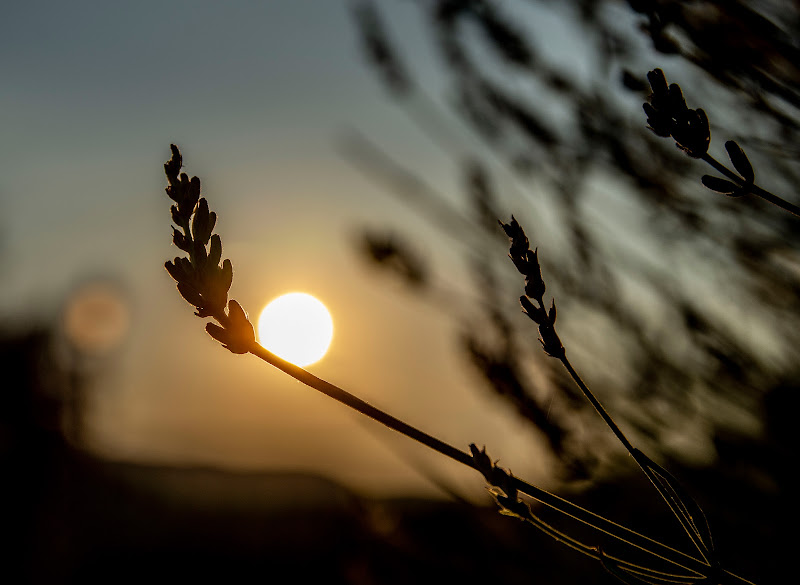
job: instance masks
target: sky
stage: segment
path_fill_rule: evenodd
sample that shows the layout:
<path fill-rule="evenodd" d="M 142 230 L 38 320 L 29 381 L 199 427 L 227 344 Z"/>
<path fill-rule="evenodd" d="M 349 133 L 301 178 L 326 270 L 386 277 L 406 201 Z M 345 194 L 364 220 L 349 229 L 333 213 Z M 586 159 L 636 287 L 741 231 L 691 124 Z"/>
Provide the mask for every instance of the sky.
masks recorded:
<path fill-rule="evenodd" d="M 269 300 L 290 290 L 311 293 L 328 305 L 334 320 L 334 340 L 328 355 L 309 370 L 465 450 L 470 442 L 486 445 L 517 473 L 547 484 L 546 469 L 531 431 L 478 385 L 455 350 L 455 331 L 450 320 L 365 264 L 354 247 L 355 235 L 362 226 L 403 228 L 432 257 L 441 253 L 442 241 L 415 213 L 372 184 L 341 155 L 341 138 L 356 129 L 379 143 L 390 139 L 392 155 L 447 189 L 454 163 L 429 143 L 388 98 L 362 57 L 347 2 L 322 0 L 212 1 L 140 1 L 135 3 L 35 1 L 5 5 L 0 23 L 0 274 L 0 326 L 12 328 L 34 323 L 62 324 L 65 307 L 82 285 L 98 280 L 113 283 L 126 310 L 125 331 L 116 352 L 82 363 L 89 375 L 85 438 L 87 449 L 109 459 L 240 469 L 283 469 L 324 473 L 370 494 L 437 493 L 421 470 L 429 469 L 468 494 L 485 489 L 473 473 L 446 462 L 277 372 L 253 357 L 229 354 L 203 332 L 203 324 L 178 294 L 162 263 L 180 253 L 173 245 L 163 169 L 172 142 L 182 149 L 186 173 L 200 176 L 223 242 L 223 255 L 234 262 L 232 295 L 255 318 Z M 414 36 L 425 36 L 415 12 L 394 2 L 388 11 L 428 84 L 436 85 L 435 68 Z M 454 269 L 453 283 L 464 276 Z"/>

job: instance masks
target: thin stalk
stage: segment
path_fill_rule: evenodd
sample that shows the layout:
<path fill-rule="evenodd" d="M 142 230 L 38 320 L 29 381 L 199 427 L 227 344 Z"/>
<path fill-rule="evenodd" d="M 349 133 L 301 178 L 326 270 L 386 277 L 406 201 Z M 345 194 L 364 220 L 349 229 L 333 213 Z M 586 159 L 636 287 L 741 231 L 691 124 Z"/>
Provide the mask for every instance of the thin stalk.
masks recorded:
<path fill-rule="evenodd" d="M 702 543 L 697 535 L 697 527 L 688 524 L 685 520 L 686 514 L 679 513 L 677 506 L 682 504 L 667 497 L 659 488 L 658 483 L 651 469 L 641 462 L 639 452 L 631 443 L 584 382 L 564 354 L 559 359 L 573 380 L 593 406 L 641 469 L 657 489 L 695 546 L 705 562 L 708 562 Z"/>
<path fill-rule="evenodd" d="M 637 463 L 648 478 L 657 487 L 656 481 L 651 470 L 642 464 L 636 450 L 621 430 L 581 378 L 564 353 L 564 356 L 559 358 L 573 380 L 601 417 Z M 674 503 L 666 498 L 662 492 L 662 494 L 668 505 L 673 511 L 706 563 L 708 562 L 703 551 L 703 547 L 696 537 L 695 531 L 685 524 L 681 515 L 675 512 Z M 724 576 L 734 581 L 731 582 L 753 583 L 728 571 L 723 571 Z"/>
<path fill-rule="evenodd" d="M 586 544 L 558 530 L 531 513 L 531 515 L 522 518 L 555 540 L 591 558 L 602 562 L 604 558 L 610 559 L 626 570 L 641 576 L 656 578 L 664 582 L 683 583 L 702 577 L 698 575 L 682 575 L 667 573 L 644 567 L 617 557 L 603 553 L 599 547 Z"/>
<path fill-rule="evenodd" d="M 467 466 L 474 468 L 474 463 L 471 455 L 452 446 L 430 435 L 375 407 L 343 389 L 315 376 L 302 368 L 283 359 L 256 343 L 249 352 L 279 369 L 302 383 L 315 389 L 345 405 L 422 444 Z"/>
<path fill-rule="evenodd" d="M 683 490 L 670 475 L 633 446 L 580 377 L 567 358 L 565 349 L 555 329 L 555 323 L 557 315 L 555 302 L 547 310 L 543 297 L 546 288 L 536 250 L 531 251 L 529 241 L 517 220 L 513 216 L 508 224 L 499 222 L 510 241 L 509 256 L 520 273 L 525 276 L 525 294 L 519 298 L 523 312 L 538 325 L 542 348 L 546 354 L 559 360 L 582 392 L 661 495 L 701 554 L 703 561 L 680 553 L 707 569 L 699 569 L 706 581 L 749 582 L 720 568 L 716 562 L 709 561 L 707 556 L 713 549 L 707 527 L 697 525 L 693 512 L 697 512 L 705 520 L 703 513 L 688 495 L 684 496 L 696 510 L 685 503 L 682 494 Z M 704 537 L 708 538 L 707 544 Z"/>
<path fill-rule="evenodd" d="M 780 197 L 754 184 L 749 184 L 743 180 L 740 176 L 729 169 L 718 161 L 712 156 L 707 153 L 703 155 L 702 159 L 718 171 L 736 183 L 748 189 L 748 192 L 759 197 L 772 204 L 796 216 L 800 217 L 800 207 L 786 201 Z"/>
<path fill-rule="evenodd" d="M 565 355 L 559 358 L 573 380 L 607 425 L 623 445 L 630 455 L 636 459 L 634 452 L 635 450 L 633 446 L 621 430 L 587 386 L 573 367 Z"/>
<path fill-rule="evenodd" d="M 408 437 L 417 441 L 440 453 L 473 469 L 477 469 L 475 462 L 471 455 L 409 425 L 344 390 L 277 356 L 256 343 L 249 349 L 251 353 L 302 383 L 315 389 L 345 405 Z M 710 569 L 708 564 L 692 556 L 677 550 L 627 528 L 517 478 L 511 476 L 517 489 L 545 505 L 559 512 L 644 552 L 684 569 L 703 575 Z M 746 580 L 733 576 L 742 583 L 750 583 Z"/>

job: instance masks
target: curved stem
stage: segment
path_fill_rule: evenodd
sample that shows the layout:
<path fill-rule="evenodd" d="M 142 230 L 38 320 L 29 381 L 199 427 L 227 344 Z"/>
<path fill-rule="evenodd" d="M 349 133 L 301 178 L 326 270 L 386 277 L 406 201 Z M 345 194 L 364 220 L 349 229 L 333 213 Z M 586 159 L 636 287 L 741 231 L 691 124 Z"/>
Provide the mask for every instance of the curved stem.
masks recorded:
<path fill-rule="evenodd" d="M 440 453 L 473 469 L 478 470 L 471 455 L 417 429 L 377 408 L 348 392 L 275 355 L 255 342 L 249 352 L 301 382 L 307 385 L 400 433 L 419 442 Z M 708 570 L 709 565 L 698 559 L 647 537 L 598 515 L 520 479 L 512 476 L 518 490 L 551 508 L 608 535 L 676 566 L 703 575 Z"/>
<path fill-rule="evenodd" d="M 367 416 L 404 435 L 446 456 L 470 467 L 475 468 L 472 456 L 394 417 L 341 388 L 315 376 L 302 368 L 283 359 L 256 343 L 249 352 L 270 364 L 302 383 Z"/>
<path fill-rule="evenodd" d="M 565 355 L 559 358 L 573 380 L 582 392 L 625 448 L 632 457 L 636 458 L 635 449 L 621 430 L 604 408 L 599 401 L 589 389 L 569 361 Z"/>
<path fill-rule="evenodd" d="M 419 442 L 440 453 L 473 469 L 478 470 L 471 455 L 452 446 L 392 416 L 350 393 L 281 358 L 254 342 L 249 352 L 302 383 L 316 390 L 402 434 Z M 634 531 L 515 477 L 511 476 L 517 489 L 550 508 L 574 519 L 631 546 L 680 568 L 705 576 L 711 567 L 705 562 Z M 723 574 L 732 583 L 740 583 L 744 585 L 754 585 L 753 583 L 725 570 Z M 582 385 L 606 417 L 610 418 L 582 381 Z M 625 437 L 611 421 L 620 436 Z M 580 379 L 575 372 L 575 378 Z M 570 364 L 569 369 L 574 372 Z"/>
<path fill-rule="evenodd" d="M 796 216 L 800 217 L 800 207 L 788 202 L 768 191 L 754 184 L 747 184 L 740 176 L 729 169 L 707 153 L 703 155 L 702 159 L 718 171 L 739 185 L 746 187 L 749 192 L 782 209 Z"/>
<path fill-rule="evenodd" d="M 751 188 L 752 193 L 770 203 L 800 218 L 800 207 L 790 203 L 775 195 L 755 185 L 754 184 Z"/>
<path fill-rule="evenodd" d="M 703 160 L 728 178 L 740 185 L 744 185 L 745 184 L 740 176 L 729 169 L 706 152 L 702 157 Z"/>
<path fill-rule="evenodd" d="M 634 447 L 581 378 L 564 353 L 559 359 L 582 392 L 622 444 L 663 498 L 706 563 L 708 561 L 701 538 L 699 538 L 696 527 L 686 521 L 688 516 L 685 512 L 685 505 L 666 494 L 648 465 L 642 461 L 640 451 Z"/>

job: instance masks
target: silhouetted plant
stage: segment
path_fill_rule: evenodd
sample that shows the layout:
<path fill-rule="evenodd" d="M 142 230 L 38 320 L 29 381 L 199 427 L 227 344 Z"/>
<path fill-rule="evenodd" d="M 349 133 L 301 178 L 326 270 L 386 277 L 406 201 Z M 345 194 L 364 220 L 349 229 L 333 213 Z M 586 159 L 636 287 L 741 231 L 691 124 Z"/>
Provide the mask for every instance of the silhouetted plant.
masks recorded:
<path fill-rule="evenodd" d="M 784 349 L 798 346 L 797 278 L 773 260 L 798 243 L 791 217 L 749 213 L 751 202 L 701 196 L 685 182 L 694 161 L 661 144 L 624 100 L 632 92 L 641 100 L 649 93 L 647 80 L 628 69 L 642 66 L 641 37 L 652 35 L 655 28 L 626 31 L 604 9 L 628 10 L 614 2 L 572 0 L 557 3 L 571 8 L 594 60 L 587 69 L 574 74 L 535 45 L 536 38 L 523 28 L 535 15 L 530 2 L 434 1 L 416 4 L 431 39 L 431 50 L 441 58 L 442 91 L 438 96 L 416 79 L 413 63 L 403 59 L 403 37 L 393 34 L 391 19 L 381 19 L 380 8 L 391 4 L 362 0 L 355 3 L 365 54 L 395 101 L 462 176 L 463 204 L 443 195 L 414 169 L 392 159 L 390 137 L 366 138 L 361 131 L 349 131 L 341 151 L 366 177 L 419 212 L 419 218 L 450 240 L 437 245 L 454 243 L 475 283 L 447 293 L 461 302 L 446 304 L 435 283 L 448 281 L 447 269 L 426 258 L 427 282 L 408 289 L 452 316 L 462 352 L 487 390 L 509 402 L 546 440 L 557 460 L 579 463 L 555 470 L 564 481 L 605 474 L 610 459 L 592 457 L 599 450 L 593 439 L 599 429 L 564 374 L 544 361 L 533 360 L 547 375 L 533 379 L 518 366 L 531 363 L 525 331 L 512 317 L 510 274 L 494 260 L 500 257 L 497 232 L 486 232 L 483 207 L 494 209 L 493 219 L 521 209 L 531 210 L 527 225 L 548 230 L 538 241 L 549 250 L 546 267 L 553 285 L 570 292 L 567 300 L 566 326 L 588 314 L 626 350 L 620 369 L 631 375 L 616 385 L 615 399 L 635 401 L 637 407 L 619 415 L 655 445 L 666 430 L 692 419 L 704 400 L 755 401 L 771 386 L 777 364 L 764 362 L 750 338 L 739 336 L 717 312 L 707 310 L 710 297 L 696 294 L 683 277 L 688 252 L 706 278 L 735 262 L 741 271 L 735 287 L 722 284 L 729 293 L 746 295 L 739 306 L 748 306 L 767 295 L 783 314 L 772 322 Z M 657 11 L 663 37 L 685 28 L 691 40 L 710 48 L 715 38 L 701 37 L 700 6 L 721 4 L 707 0 L 683 11 L 678 2 L 631 2 L 634 9 Z M 790 152 L 759 160 L 769 142 L 747 126 L 748 117 L 726 133 L 753 152 L 762 176 L 795 183 L 798 177 Z M 618 195 L 627 209 L 647 215 L 646 240 L 660 251 L 663 264 L 616 238 L 621 233 L 602 207 Z M 754 92 L 751 80 L 761 74 L 745 60 L 736 65 L 728 59 L 723 78 Z M 609 366 L 587 337 L 571 340 L 573 351 L 591 350 L 598 358 L 584 367 L 592 374 Z M 656 311 L 642 310 L 640 304 L 619 302 L 631 292 L 631 281 L 653 298 Z M 390 226 L 391 240 L 413 254 L 415 241 L 398 226 Z M 687 362 L 683 345 L 664 344 L 663 327 L 690 343 L 693 359 Z M 793 125 L 781 124 L 782 146 L 795 142 Z M 737 42 L 759 44 L 758 29 L 743 31 Z M 474 169 L 480 168 L 488 193 L 475 188 Z M 697 418 L 699 424 L 713 436 L 719 423 Z M 389 81 L 398 69 L 407 82 L 399 89 Z M 455 132 L 466 129 L 479 139 L 477 147 Z M 381 228 L 372 224 L 365 229 L 373 239 Z M 402 277 L 394 259 L 383 264 Z M 664 318 L 654 326 L 642 327 L 657 314 Z M 519 20 L 505 12 L 512 6 L 519 9 Z M 760 118 L 755 130 L 772 130 Z M 366 255 L 379 266 L 385 257 Z M 693 55 L 689 41 L 680 54 Z M 380 44 L 381 59 L 375 58 L 374 44 Z M 614 95 L 616 79 L 624 95 Z M 665 449 L 665 457 L 682 457 Z"/>
<path fill-rule="evenodd" d="M 178 148 L 171 144 L 172 156 L 164 166 L 169 185 L 165 191 L 175 203 L 171 208 L 172 220 L 182 231 L 173 226 L 173 243 L 181 250 L 188 253 L 188 257 L 178 257 L 164 264 L 168 272 L 176 281 L 178 290 L 184 299 L 196 308 L 195 314 L 200 318 L 213 317 L 220 325 L 210 323 L 206 325 L 207 332 L 234 353 L 247 353 L 255 342 L 254 330 L 238 301 L 226 299 L 234 276 L 230 259 L 225 259 L 220 267 L 222 248 L 220 236 L 212 233 L 216 223 L 216 214 L 209 211 L 207 200 L 200 197 L 200 181 L 196 176 L 191 179 L 184 173 L 180 173 L 182 158 Z"/>
<path fill-rule="evenodd" d="M 559 290 L 561 331 L 597 396 L 603 396 L 618 423 L 668 467 L 683 468 L 687 484 L 699 477 L 724 484 L 725 493 L 740 493 L 735 510 L 715 495 L 707 505 L 710 517 L 728 516 L 729 527 L 742 527 L 742 538 L 720 536 L 720 551 L 751 564 L 750 572 L 782 576 L 780 523 L 755 512 L 765 502 L 787 502 L 794 488 L 785 484 L 775 453 L 786 449 L 768 436 L 736 428 L 715 404 L 740 408 L 768 427 L 759 414 L 783 379 L 796 379 L 800 285 L 796 269 L 798 234 L 795 217 L 760 202 L 772 194 L 734 199 L 710 197 L 693 177 L 693 152 L 722 174 L 702 184 L 742 194 L 758 182 L 789 196 L 800 180 L 797 147 L 800 68 L 796 38 L 800 21 L 793 3 L 732 0 L 529 1 L 441 0 L 406 4 L 424 21 L 430 52 L 440 60 L 436 85 L 421 83 L 427 68 L 407 59 L 411 35 L 395 34 L 396 3 L 358 0 L 358 10 L 373 12 L 369 20 L 357 20 L 362 39 L 380 36 L 382 48 L 410 81 L 400 93 L 390 85 L 378 59 L 368 59 L 393 100 L 465 180 L 461 202 L 441 195 L 422 173 L 391 156 L 394 136 L 368 137 L 351 131 L 342 151 L 359 171 L 417 210 L 420 219 L 454 240 L 475 280 L 460 291 L 464 302 L 452 312 L 463 351 L 488 389 L 509 402 L 542 433 L 559 461 L 564 461 L 563 444 L 584 460 L 586 443 L 601 456 L 598 467 L 583 466 L 597 483 L 584 492 L 598 494 L 611 482 L 605 462 L 612 461 L 595 432 L 559 360 L 534 361 L 544 375 L 532 378 L 516 366 L 531 363 L 525 329 L 511 317 L 507 268 L 484 229 L 481 208 L 473 200 L 472 170 L 477 163 L 505 199 L 492 201 L 496 218 L 527 211 L 526 226 L 536 231 L 549 286 Z M 669 148 L 646 127 L 630 98 L 642 103 L 653 90 L 644 74 L 656 61 L 684 77 L 687 97 L 706 106 L 717 134 L 727 136 L 728 169 L 710 156 L 710 124 L 701 110 L 690 110 L 680 94 L 665 131 L 675 130 L 683 151 Z M 571 69 L 559 56 L 563 49 L 540 42 L 533 28 L 539 7 L 573 23 L 579 34 L 566 40 L 585 50 L 580 68 Z M 702 462 L 692 461 L 666 440 L 669 432 L 688 427 L 695 418 L 697 435 L 709 447 Z M 641 232 L 622 243 L 615 211 L 641 213 Z M 437 302 L 434 254 L 427 262 L 432 285 L 413 289 L 422 300 Z M 563 409 L 541 422 L 551 402 Z M 403 243 L 413 251 L 414 235 L 407 233 Z M 479 140 L 464 141 L 464 128 Z M 604 374 L 620 372 L 612 384 Z M 395 239 L 404 233 L 391 225 Z M 451 266 L 443 263 L 441 281 Z"/>
<path fill-rule="evenodd" d="M 575 382 L 665 499 L 701 553 L 700 560 L 613 522 L 520 479 L 495 464 L 483 449 L 472 443 L 468 454 L 396 418 L 338 387 L 275 355 L 256 342 L 252 325 L 242 307 L 236 301 L 227 299 L 233 276 L 231 261 L 227 259 L 220 265 L 222 246 L 220 237 L 213 233 L 217 218 L 201 195 L 200 179 L 181 173 L 182 157 L 178 148 L 171 145 L 172 155 L 164 167 L 168 181 L 167 194 L 175 203 L 171 208 L 172 221 L 181 229 L 173 228 L 173 243 L 189 255 L 166 262 L 166 269 L 176 281 L 180 295 L 196 309 L 195 314 L 201 318 L 213 318 L 219 324 L 207 323 L 206 331 L 227 349 L 236 354 L 251 353 L 303 383 L 368 416 L 390 428 L 454 460 L 480 472 L 493 488 L 492 493 L 504 513 L 531 523 L 548 535 L 582 553 L 598 560 L 614 575 L 627 582 L 658 584 L 664 583 L 749 582 L 721 568 L 713 553 L 713 545 L 701 510 L 668 473 L 632 446 L 575 371 L 555 330 L 556 312 L 554 301 L 547 310 L 544 303 L 545 285 L 536 251 L 530 251 L 526 235 L 515 219 L 501 226 L 511 239 L 510 256 L 518 270 L 526 277 L 525 294 L 521 299 L 524 311 L 539 325 L 542 346 L 547 354 L 561 361 Z M 542 521 L 520 497 L 521 492 L 555 510 L 619 541 L 637 554 L 646 556 L 650 562 L 642 562 L 630 555 L 610 554 L 603 545 L 589 544 Z"/>
<path fill-rule="evenodd" d="M 683 79 L 688 100 L 704 105 L 715 133 L 737 141 L 758 171 L 758 184 L 790 197 L 800 179 L 798 151 L 798 17 L 794 3 L 752 0 L 639 0 L 620 3 L 612 0 L 522 0 L 503 2 L 440 0 L 412 3 L 357 0 L 358 10 L 371 11 L 372 30 L 356 19 L 361 39 L 378 36 L 411 83 L 397 93 L 364 42 L 364 53 L 395 105 L 443 157 L 437 169 L 453 167 L 464 188 L 444 195 L 427 175 L 392 153 L 404 152 L 393 134 L 376 136 L 369 126 L 348 133 L 341 152 L 374 185 L 408 205 L 439 234 L 426 261 L 428 284 L 407 289 L 452 317 L 456 342 L 479 383 L 530 422 L 554 457 L 553 476 L 585 497 L 604 497 L 604 513 L 611 514 L 620 494 L 608 486 L 628 486 L 630 464 L 604 443 L 604 429 L 559 362 L 532 351 L 526 319 L 517 319 L 516 282 L 495 238 L 487 235 L 470 177 L 477 164 L 500 198 L 493 198 L 494 218 L 516 214 L 536 237 L 550 288 L 559 293 L 559 330 L 573 358 L 581 358 L 581 373 L 635 443 L 693 487 L 717 527 L 720 553 L 739 560 L 751 575 L 782 576 L 786 565 L 781 529 L 791 529 L 779 515 L 759 513 L 762 507 L 782 508 L 794 492 L 778 462 L 786 447 L 769 430 L 777 421 L 762 416 L 783 380 L 795 379 L 800 327 L 800 280 L 796 268 L 799 232 L 793 216 L 754 197 L 712 197 L 695 177 L 695 161 L 648 130 L 637 106 L 653 92 L 644 73 L 656 63 Z M 573 25 L 565 40 L 583 54 L 579 68 L 570 66 L 567 49 L 537 35 L 539 9 Z M 437 264 L 438 250 L 458 253 L 473 281 L 447 293 L 460 302 L 444 304 L 437 283 L 448 282 L 452 262 Z M 386 231 L 413 253 L 418 234 L 387 219 Z M 424 23 L 417 35 L 402 34 L 394 17 L 410 11 Z M 408 59 L 420 50 L 409 39 L 435 57 L 423 64 Z M 646 502 L 624 507 L 617 513 L 649 513 Z M 618 226 L 638 213 L 636 234 Z M 430 67 L 436 67 L 436 84 L 423 83 Z M 382 227 L 372 220 L 367 228 L 374 236 Z M 725 163 L 744 180 L 747 171 Z M 789 429 L 794 423 L 788 414 L 780 423 Z M 740 184 L 723 173 L 716 178 Z M 507 34 L 488 34 L 494 26 Z"/>
<path fill-rule="evenodd" d="M 727 168 L 708 153 L 710 141 L 710 127 L 708 119 L 703 109 L 688 109 L 680 86 L 676 84 L 668 85 L 662 69 L 654 69 L 647 74 L 652 90 L 649 102 L 643 105 L 649 127 L 657 136 L 674 138 L 677 146 L 692 158 L 702 159 L 731 180 L 723 179 L 708 175 L 702 176 L 702 183 L 711 190 L 733 197 L 741 197 L 748 194 L 753 194 L 795 215 L 800 217 L 800 208 L 769 192 L 755 184 L 755 174 L 751 163 L 741 147 L 734 141 L 726 141 L 725 147 L 731 161 L 738 174 Z"/>
<path fill-rule="evenodd" d="M 671 475 L 636 448 L 632 444 L 577 373 L 568 358 L 555 328 L 557 314 L 554 299 L 548 311 L 545 306 L 544 295 L 546 288 L 541 272 L 537 251 L 530 251 L 528 238 L 513 215 L 509 224 L 499 223 L 511 241 L 509 256 L 519 272 L 525 276 L 525 294 L 519 298 L 526 315 L 538 325 L 541 345 L 546 354 L 560 361 L 573 380 L 629 454 L 636 462 L 664 499 L 710 568 L 705 577 L 711 581 L 722 579 L 720 563 L 716 557 L 710 531 L 704 514 L 699 506 Z M 605 557 L 601 552 L 601 559 L 610 572 L 624 581 L 636 577 L 647 583 L 658 582 L 656 574 L 647 575 L 634 570 L 624 564 Z M 691 581 L 692 575 L 683 576 Z"/>

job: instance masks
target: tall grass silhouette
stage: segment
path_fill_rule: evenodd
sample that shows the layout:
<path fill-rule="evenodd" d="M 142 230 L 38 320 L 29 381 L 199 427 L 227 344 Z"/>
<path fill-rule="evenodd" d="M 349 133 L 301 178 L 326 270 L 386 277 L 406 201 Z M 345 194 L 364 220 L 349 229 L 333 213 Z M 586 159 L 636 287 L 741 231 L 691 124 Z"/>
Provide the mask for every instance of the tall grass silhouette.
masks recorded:
<path fill-rule="evenodd" d="M 569 359 L 555 328 L 557 314 L 554 300 L 547 309 L 544 299 L 546 288 L 536 250 L 531 251 L 524 230 L 514 218 L 507 224 L 499 222 L 510 241 L 510 257 L 519 272 L 525 276 L 525 293 L 520 299 L 524 312 L 538 325 L 542 347 L 546 354 L 560 361 L 574 382 L 664 499 L 696 549 L 696 554 L 688 554 L 610 520 L 518 478 L 495 463 L 484 448 L 469 444 L 469 452 L 461 450 L 364 401 L 353 394 L 277 356 L 257 343 L 252 325 L 242 305 L 227 297 L 234 277 L 230 259 L 222 259 L 221 237 L 214 233 L 216 216 L 201 193 L 201 181 L 182 172 L 183 160 L 178 147 L 171 144 L 171 158 L 163 165 L 168 182 L 166 191 L 172 202 L 173 244 L 186 254 L 164 264 L 182 297 L 195 308 L 195 316 L 214 320 L 206 324 L 206 331 L 234 354 L 252 354 L 306 385 L 445 456 L 477 471 L 485 478 L 502 513 L 527 522 L 563 544 L 598 561 L 612 574 L 626 583 L 671 584 L 687 583 L 752 583 L 722 567 L 715 554 L 711 533 L 701 509 L 670 474 L 633 446 L 578 374 Z M 519 495 L 525 495 L 595 531 L 598 536 L 593 540 L 574 536 L 542 520 Z M 688 139 L 671 127 L 670 135 L 678 134 L 685 145 Z"/>

